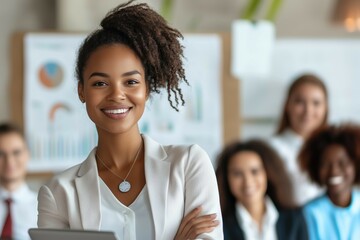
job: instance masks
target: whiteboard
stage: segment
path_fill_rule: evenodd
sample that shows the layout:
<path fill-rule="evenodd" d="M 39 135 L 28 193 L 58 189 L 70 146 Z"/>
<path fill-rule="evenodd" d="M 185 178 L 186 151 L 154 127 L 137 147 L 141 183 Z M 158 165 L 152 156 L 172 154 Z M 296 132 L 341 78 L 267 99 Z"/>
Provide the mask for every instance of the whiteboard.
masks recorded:
<path fill-rule="evenodd" d="M 271 74 L 267 77 L 254 79 L 248 78 L 243 79 L 242 85 L 240 90 L 241 94 L 241 101 L 242 117 L 246 119 L 273 119 L 267 123 L 275 129 L 283 104 L 288 86 L 298 75 L 305 73 L 312 73 L 317 75 L 324 81 L 327 86 L 329 94 L 329 118 L 330 122 L 356 121 L 360 122 L 360 40 L 352 39 L 278 39 L 275 43 Z M 251 132 L 247 132 L 246 136 L 251 136 Z"/>

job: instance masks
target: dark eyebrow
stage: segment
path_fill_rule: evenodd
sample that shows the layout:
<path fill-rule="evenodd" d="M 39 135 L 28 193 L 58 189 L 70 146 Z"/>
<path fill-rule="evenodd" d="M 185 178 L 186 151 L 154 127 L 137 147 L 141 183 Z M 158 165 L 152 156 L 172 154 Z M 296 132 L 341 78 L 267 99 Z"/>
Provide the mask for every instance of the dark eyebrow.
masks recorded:
<path fill-rule="evenodd" d="M 88 79 L 90 79 L 92 77 L 96 76 L 105 77 L 109 77 L 107 74 L 99 72 L 95 72 L 91 74 Z"/>
<path fill-rule="evenodd" d="M 132 70 L 134 71 L 127 72 L 123 74 L 122 73 L 122 77 L 130 76 L 133 75 L 137 74 L 141 75 L 142 74 L 138 71 L 136 70 Z"/>
<path fill-rule="evenodd" d="M 106 78 L 110 76 L 105 73 L 99 72 L 95 72 L 91 74 L 88 79 L 90 79 L 90 78 L 95 76 L 106 77 Z M 136 70 L 132 70 L 134 71 L 130 71 L 125 73 L 120 76 L 125 77 L 137 74 L 141 75 L 142 74 L 138 71 Z"/>

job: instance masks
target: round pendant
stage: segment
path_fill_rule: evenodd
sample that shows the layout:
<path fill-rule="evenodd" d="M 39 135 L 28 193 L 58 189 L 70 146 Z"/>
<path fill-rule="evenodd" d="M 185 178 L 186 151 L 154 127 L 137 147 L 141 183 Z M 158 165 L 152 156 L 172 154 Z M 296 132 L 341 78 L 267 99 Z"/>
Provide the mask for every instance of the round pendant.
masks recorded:
<path fill-rule="evenodd" d="M 131 188 L 131 184 L 127 181 L 125 180 L 119 184 L 119 188 L 120 192 L 124 193 L 128 192 Z"/>

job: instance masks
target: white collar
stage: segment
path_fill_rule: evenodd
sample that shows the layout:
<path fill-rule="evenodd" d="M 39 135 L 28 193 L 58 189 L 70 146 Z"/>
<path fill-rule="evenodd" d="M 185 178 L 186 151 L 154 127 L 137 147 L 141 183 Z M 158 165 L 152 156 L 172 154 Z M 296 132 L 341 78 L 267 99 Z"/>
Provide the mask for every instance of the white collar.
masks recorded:
<path fill-rule="evenodd" d="M 299 146 L 299 147 L 303 145 L 304 141 L 303 137 L 302 136 L 298 134 L 294 131 L 291 129 L 289 128 L 283 131 L 280 135 L 289 143 L 295 146 Z"/>
<path fill-rule="evenodd" d="M 278 211 L 273 203 L 269 197 L 267 197 L 265 198 L 266 212 L 263 220 L 263 224 L 275 224 L 277 222 L 279 215 Z"/>
<path fill-rule="evenodd" d="M 31 191 L 26 183 L 23 183 L 19 188 L 12 192 L 11 192 L 0 186 L 0 199 L 3 200 L 10 198 L 14 201 L 16 202 L 21 201 L 25 199 L 27 199 L 28 196 Z"/>
<path fill-rule="evenodd" d="M 265 198 L 265 213 L 262 220 L 262 224 L 263 226 L 276 225 L 274 224 L 278 221 L 279 214 L 273 203 L 270 198 L 267 195 Z M 236 206 L 236 214 L 238 221 L 239 222 L 243 229 L 249 226 L 254 226 L 256 225 L 258 229 L 258 224 L 254 221 L 250 214 L 247 210 L 241 203 L 237 203 Z"/>

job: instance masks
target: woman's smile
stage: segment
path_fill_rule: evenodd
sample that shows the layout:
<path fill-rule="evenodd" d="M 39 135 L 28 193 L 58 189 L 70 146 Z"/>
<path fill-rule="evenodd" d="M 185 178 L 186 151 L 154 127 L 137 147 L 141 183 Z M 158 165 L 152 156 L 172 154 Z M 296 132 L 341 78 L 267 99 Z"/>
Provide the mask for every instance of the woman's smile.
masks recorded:
<path fill-rule="evenodd" d="M 344 177 L 342 176 L 335 176 L 328 179 L 328 184 L 331 185 L 338 185 L 344 182 Z"/>
<path fill-rule="evenodd" d="M 113 108 L 105 108 L 101 109 L 104 114 L 108 117 L 112 119 L 118 120 L 116 119 L 122 119 L 126 117 L 130 111 L 131 111 L 132 107 L 122 107 L 116 108 L 117 107 Z"/>

